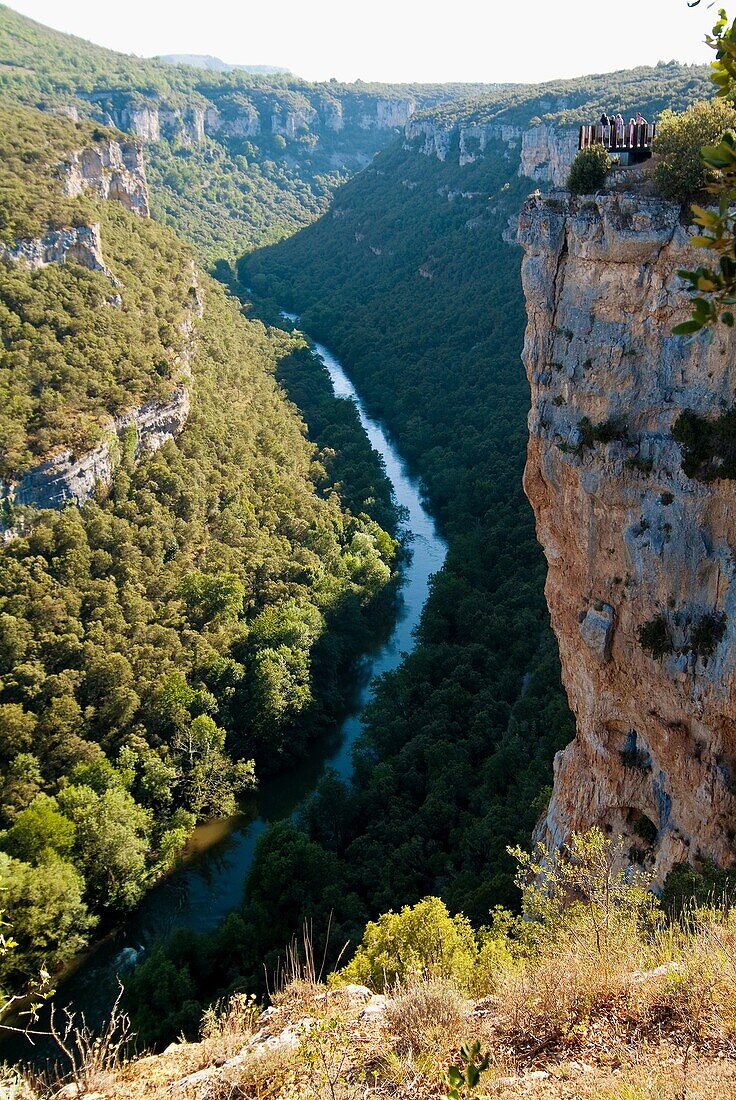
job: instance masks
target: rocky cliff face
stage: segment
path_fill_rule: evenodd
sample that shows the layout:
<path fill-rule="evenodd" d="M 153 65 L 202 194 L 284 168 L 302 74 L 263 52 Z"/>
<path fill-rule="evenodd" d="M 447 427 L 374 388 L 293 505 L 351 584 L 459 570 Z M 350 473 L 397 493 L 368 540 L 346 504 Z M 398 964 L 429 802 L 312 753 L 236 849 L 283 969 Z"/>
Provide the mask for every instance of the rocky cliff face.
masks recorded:
<path fill-rule="evenodd" d="M 559 188 L 564 186 L 578 146 L 578 131 L 573 129 L 562 129 L 549 125 L 540 125 L 525 129 L 519 126 L 497 123 L 480 123 L 469 121 L 436 121 L 428 116 L 409 120 L 405 127 L 405 147 L 409 148 L 415 145 L 423 155 L 435 156 L 442 161 L 454 156 L 461 166 L 471 164 L 484 158 L 488 151 L 497 156 L 499 143 L 506 146 L 505 154 L 508 158 L 520 156 L 518 174 Z"/>
<path fill-rule="evenodd" d="M 577 737 L 555 761 L 554 793 L 538 834 L 549 846 L 562 844 L 572 831 L 597 825 L 627 838 L 631 857 L 653 865 L 660 880 L 677 862 L 710 858 L 725 866 L 736 857 L 736 559 L 734 555 L 735 482 L 720 479 L 708 484 L 685 477 L 672 426 L 684 408 L 712 417 L 732 405 L 736 378 L 736 344 L 728 329 L 690 342 L 671 333 L 672 326 L 687 317 L 690 308 L 676 270 L 696 265 L 698 256 L 679 220 L 678 206 L 621 193 L 589 199 L 531 197 L 523 207 L 519 227 L 528 318 L 524 357 L 532 392 L 525 488 L 535 511 L 538 535 L 549 564 L 546 593 L 560 649 L 565 684 L 577 722 Z M 670 638 L 669 651 L 658 658 L 638 640 L 643 625 Z"/>
<path fill-rule="evenodd" d="M 330 95 L 316 89 L 308 95 L 290 90 L 282 95 L 252 90 L 248 98 L 242 94 L 220 97 L 216 103 L 198 103 L 183 107 L 172 107 L 164 103 L 122 106 L 110 111 L 103 109 L 99 117 L 107 123 L 134 134 L 138 140 L 156 142 L 163 138 L 180 140 L 185 144 L 197 144 L 209 137 L 252 137 L 277 134 L 290 141 L 306 132 L 318 138 L 347 130 L 356 132 L 397 130 L 406 125 L 419 105 L 413 97 L 382 97 L 354 95 Z"/>
<path fill-rule="evenodd" d="M 108 486 L 120 461 L 122 447 L 132 444 L 136 461 L 146 452 L 154 452 L 168 440 L 176 437 L 185 425 L 190 409 L 189 386 L 183 381 L 177 385 L 171 398 L 163 403 L 151 402 L 133 408 L 104 427 L 102 440 L 96 447 L 79 456 L 65 450 L 40 463 L 15 484 L 0 484 L 0 495 L 15 505 L 31 506 L 38 509 L 63 507 L 67 503 L 81 504 L 90 499 L 97 484 Z"/>
<path fill-rule="evenodd" d="M 444 162 L 448 156 L 456 156 L 461 165 L 470 164 L 483 157 L 490 143 L 504 142 L 509 151 L 518 150 L 523 131 L 520 127 L 491 123 L 439 121 L 427 117 L 410 120 L 404 127 L 405 148 L 411 148 L 414 144 L 422 154 L 435 157 Z"/>
<path fill-rule="evenodd" d="M 51 263 L 75 262 L 91 270 L 97 270 L 111 276 L 104 262 L 100 237 L 100 223 L 94 223 L 90 225 L 51 230 L 42 237 L 34 238 L 21 238 L 10 244 L 0 243 L 0 259 L 10 262 L 23 264 L 33 269 L 39 268 Z"/>
<path fill-rule="evenodd" d="M 578 150 L 578 131 L 574 129 L 561 129 L 548 125 L 539 125 L 526 130 L 523 134 L 521 142 L 521 162 L 518 174 L 540 182 L 545 182 L 561 188 L 565 186 L 572 162 Z"/>
<path fill-rule="evenodd" d="M 93 190 L 100 198 L 118 200 L 126 209 L 143 217 L 149 217 L 149 198 L 141 144 L 133 141 L 107 141 L 92 147 L 73 152 L 68 162 L 62 166 L 64 194 L 75 196 L 86 190 Z"/>

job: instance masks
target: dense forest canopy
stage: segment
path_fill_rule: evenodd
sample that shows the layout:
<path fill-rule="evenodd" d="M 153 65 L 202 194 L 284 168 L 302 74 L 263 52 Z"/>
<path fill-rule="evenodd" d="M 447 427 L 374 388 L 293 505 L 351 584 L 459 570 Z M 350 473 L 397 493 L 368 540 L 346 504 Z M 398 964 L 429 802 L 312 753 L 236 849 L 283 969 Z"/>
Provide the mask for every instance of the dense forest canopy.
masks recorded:
<path fill-rule="evenodd" d="M 297 759 L 340 708 L 346 663 L 362 648 L 380 594 L 388 592 L 395 555 L 395 516 L 388 483 L 349 403 L 334 401 L 325 369 L 300 339 L 248 319 L 216 283 L 200 274 L 201 318 L 194 317 L 190 416 L 179 438 L 140 458 L 125 445 L 109 493 L 101 486 L 87 505 L 27 515 L 0 550 L 0 870 L 4 917 L 20 947 L 3 961 L 2 981 L 13 984 L 74 953 L 104 914 L 119 914 L 136 903 L 147 885 L 174 861 L 196 819 L 232 812 L 237 795 L 262 774 Z M 20 263 L 0 262 L 0 311 L 5 339 L 0 355 L 4 402 L 2 464 L 13 470 L 61 442 L 84 446 L 86 425 L 165 385 L 194 268 L 190 249 L 165 228 L 129 213 L 118 203 L 92 199 L 70 206 L 53 167 L 61 151 L 95 138 L 86 126 L 25 109 L 2 113 L 6 192 L 20 221 L 38 215 L 50 226 L 87 215 L 102 223 L 101 244 L 119 283 L 122 307 L 109 303 L 110 277 L 72 262 L 31 270 Z M 304 412 L 320 451 L 308 440 L 304 422 L 273 376 L 278 372 L 308 393 Z"/>

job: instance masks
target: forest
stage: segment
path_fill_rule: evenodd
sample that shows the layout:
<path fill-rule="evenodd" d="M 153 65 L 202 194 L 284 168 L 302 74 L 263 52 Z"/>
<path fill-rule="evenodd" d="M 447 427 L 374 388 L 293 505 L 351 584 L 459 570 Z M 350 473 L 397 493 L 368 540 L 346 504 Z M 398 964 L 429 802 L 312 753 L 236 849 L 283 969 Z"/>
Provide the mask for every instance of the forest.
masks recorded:
<path fill-rule="evenodd" d="M 5 511 L 9 532 L 0 551 L 0 870 L 5 924 L 19 946 L 0 963 L 2 987 L 12 989 L 75 953 L 89 937 L 136 904 L 149 884 L 174 863 L 195 821 L 233 811 L 239 792 L 304 755 L 314 737 L 341 711 L 347 668 L 391 606 L 397 554 L 396 519 L 389 484 L 350 404 L 334 400 L 325 368 L 301 339 L 247 318 L 219 284 L 201 274 L 202 318 L 196 320 L 191 368 L 192 410 L 181 437 L 140 458 L 125 444 L 109 492 L 101 485 L 86 505 L 55 511 Z M 7 338 L 0 352 L 4 405 L 2 460 L 5 477 L 62 444 L 88 446 L 101 419 L 166 386 L 194 271 L 190 249 L 168 229 L 129 213 L 116 202 L 84 200 L 70 214 L 101 222 L 103 251 L 118 280 L 120 306 L 108 303 L 109 277 L 71 262 L 36 269 L 0 263 L 0 309 Z M 2 115 L 13 135 L 5 182 L 17 226 L 64 224 L 71 212 L 51 169 L 61 148 L 94 141 L 93 127 L 23 109 Z M 309 391 L 304 420 L 275 378 L 278 373 L 297 391 Z"/>

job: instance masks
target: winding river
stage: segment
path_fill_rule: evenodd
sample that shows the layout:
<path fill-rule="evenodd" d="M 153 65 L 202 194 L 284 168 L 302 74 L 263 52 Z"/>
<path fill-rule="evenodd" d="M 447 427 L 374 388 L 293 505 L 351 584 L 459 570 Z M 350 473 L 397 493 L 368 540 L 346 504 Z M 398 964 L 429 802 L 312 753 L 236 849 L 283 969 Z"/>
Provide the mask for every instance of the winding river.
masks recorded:
<path fill-rule="evenodd" d="M 268 825 L 289 816 L 313 790 L 328 767 L 348 780 L 352 772 L 352 748 L 362 728 L 362 716 L 378 677 L 395 668 L 414 645 L 413 635 L 428 595 L 430 577 L 443 566 L 447 548 L 422 502 L 420 485 L 409 473 L 383 428 L 367 414 L 357 393 L 337 359 L 323 346 L 315 342 L 314 348 L 328 369 L 336 397 L 354 401 L 369 440 L 382 457 L 398 504 L 405 509 L 403 527 L 410 538 L 411 556 L 405 568 L 397 617 L 389 637 L 374 652 L 367 654 L 357 672 L 359 683 L 351 710 L 337 730 L 293 771 L 267 779 L 238 815 L 198 826 L 189 842 L 181 865 L 148 893 L 144 901 L 123 925 L 78 960 L 59 986 L 56 1001 L 84 1012 L 89 1022 L 104 1019 L 117 993 L 117 975 L 123 979 L 158 939 L 166 937 L 177 926 L 203 933 L 216 927 L 228 913 L 239 906 L 257 841 Z M 32 1054 L 25 1039 L 17 1037 L 3 1042 L 0 1053 L 8 1060 L 29 1058 Z M 283 314 L 290 321 L 298 320 L 294 315 Z"/>

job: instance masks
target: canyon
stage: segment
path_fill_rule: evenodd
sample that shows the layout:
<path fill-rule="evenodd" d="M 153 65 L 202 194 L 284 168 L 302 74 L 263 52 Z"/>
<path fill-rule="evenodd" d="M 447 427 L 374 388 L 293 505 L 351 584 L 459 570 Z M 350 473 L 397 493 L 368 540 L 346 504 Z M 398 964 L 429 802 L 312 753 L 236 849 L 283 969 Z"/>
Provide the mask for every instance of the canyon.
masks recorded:
<path fill-rule="evenodd" d="M 548 563 L 546 594 L 561 655 L 564 683 L 578 724 L 575 740 L 555 758 L 553 796 L 536 834 L 550 849 L 564 845 L 572 833 L 598 826 L 627 840 L 629 858 L 652 868 L 659 883 L 676 864 L 713 859 L 720 867 L 732 864 L 736 829 L 736 562 L 731 542 L 736 489 L 730 480 L 699 481 L 686 476 L 672 427 L 685 409 L 712 419 L 733 403 L 735 358 L 732 332 L 722 326 L 711 335 L 688 339 L 672 334 L 672 326 L 690 316 L 689 298 L 677 271 L 700 263 L 676 204 L 625 192 L 575 198 L 566 193 L 528 199 L 519 218 L 519 241 L 525 250 L 522 272 L 528 319 L 523 355 L 532 393 L 525 486 Z M 661 655 L 642 646 L 641 630 L 658 623 L 672 642 Z"/>

